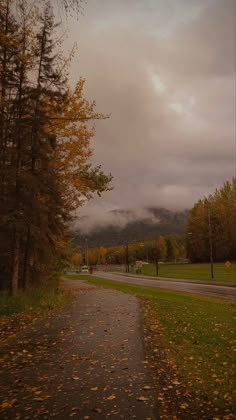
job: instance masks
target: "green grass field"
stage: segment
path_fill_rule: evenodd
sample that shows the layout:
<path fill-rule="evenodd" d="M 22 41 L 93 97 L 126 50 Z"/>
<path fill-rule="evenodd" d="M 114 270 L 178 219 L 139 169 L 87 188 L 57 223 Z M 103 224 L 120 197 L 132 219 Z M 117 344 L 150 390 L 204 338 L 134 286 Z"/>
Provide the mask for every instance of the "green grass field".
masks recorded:
<path fill-rule="evenodd" d="M 141 298 L 143 313 L 144 327 L 152 332 L 155 347 L 161 346 L 166 352 L 187 390 L 206 395 L 216 407 L 222 407 L 232 411 L 233 401 L 233 391 L 235 387 L 235 371 L 236 333 L 235 324 L 236 316 L 234 303 L 206 297 L 202 297 L 184 293 L 168 291 L 130 285 L 123 283 L 117 283 L 107 280 L 86 276 L 67 276 L 71 278 L 83 279 L 91 283 L 133 294 Z"/>
<path fill-rule="evenodd" d="M 159 277 L 166 277 L 183 279 L 202 280 L 216 282 L 236 282 L 236 264 L 234 261 L 228 269 L 223 263 L 215 263 L 213 266 L 214 274 L 214 278 L 212 281 L 211 277 L 210 264 L 204 264 L 206 263 L 198 264 L 159 264 Z M 143 265 L 141 274 L 145 275 L 156 276 L 156 267 L 152 263 L 147 265 Z M 135 268 L 130 271 L 135 273 Z"/>

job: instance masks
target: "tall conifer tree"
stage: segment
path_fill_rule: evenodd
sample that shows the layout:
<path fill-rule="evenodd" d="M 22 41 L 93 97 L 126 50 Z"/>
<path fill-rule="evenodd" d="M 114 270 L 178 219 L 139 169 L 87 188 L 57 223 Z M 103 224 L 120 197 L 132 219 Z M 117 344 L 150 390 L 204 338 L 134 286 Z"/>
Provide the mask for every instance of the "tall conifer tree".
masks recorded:
<path fill-rule="evenodd" d="M 1 95 L 0 109 L 1 135 L 1 191 L 3 198 L 0 209 L 1 218 L 0 232 L 7 240 L 0 252 L 0 263 L 4 265 L 5 281 L 2 287 L 8 286 L 15 295 L 19 286 L 25 288 L 50 278 L 58 267 L 63 251 L 63 245 L 72 211 L 82 204 L 83 199 L 91 198 L 92 193 L 106 191 L 111 177 L 104 174 L 100 167 L 92 167 L 87 163 L 91 153 L 89 144 L 94 132 L 88 121 L 104 117 L 94 111 L 95 103 L 88 103 L 83 96 L 84 81 L 80 80 L 73 92 L 68 87 L 66 71 L 67 61 L 58 53 L 61 40 L 57 39 L 51 3 L 39 2 L 39 8 L 34 7 L 26 0 L 12 1 L 6 0 L 0 7 L 0 19 L 2 23 L 0 35 Z"/>

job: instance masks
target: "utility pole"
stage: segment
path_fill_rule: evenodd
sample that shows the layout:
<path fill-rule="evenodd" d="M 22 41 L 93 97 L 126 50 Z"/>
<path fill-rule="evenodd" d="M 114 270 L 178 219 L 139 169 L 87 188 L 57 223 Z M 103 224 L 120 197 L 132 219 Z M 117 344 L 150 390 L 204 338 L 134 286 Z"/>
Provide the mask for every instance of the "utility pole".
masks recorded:
<path fill-rule="evenodd" d="M 207 207 L 208 223 L 209 240 L 210 256 L 211 274 L 211 279 L 214 279 L 213 260 L 213 249 L 212 234 L 211 217 L 210 211 L 209 207 Z"/>
<path fill-rule="evenodd" d="M 129 273 L 129 255 L 128 242 L 126 245 L 125 251 L 126 249 L 125 255 L 125 259 L 126 263 L 125 268 L 125 272 Z"/>
<path fill-rule="evenodd" d="M 159 272 L 159 253 L 158 240 L 156 240 L 156 256 L 155 261 L 156 259 L 155 263 L 156 261 L 156 275 L 158 278 Z"/>
<path fill-rule="evenodd" d="M 86 245 L 86 251 L 85 249 L 86 257 L 86 264 L 88 267 L 88 239 L 87 238 L 85 239 Z"/>

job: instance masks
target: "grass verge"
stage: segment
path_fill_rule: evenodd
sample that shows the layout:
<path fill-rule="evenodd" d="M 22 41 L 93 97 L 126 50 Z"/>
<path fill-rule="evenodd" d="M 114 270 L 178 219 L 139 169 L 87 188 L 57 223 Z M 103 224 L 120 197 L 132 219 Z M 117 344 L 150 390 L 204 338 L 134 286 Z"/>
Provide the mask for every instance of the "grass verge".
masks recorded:
<path fill-rule="evenodd" d="M 32 288 L 24 292 L 20 290 L 18 291 L 17 295 L 13 297 L 8 294 L 0 294 L 0 315 L 8 315 L 21 312 L 32 312 L 42 310 L 49 310 L 61 305 L 67 302 L 69 298 L 68 293 L 57 287 L 48 288 Z"/>
<path fill-rule="evenodd" d="M 0 343 L 1 345 L 15 336 L 29 325 L 34 323 L 40 319 L 47 317 L 52 310 L 59 308 L 71 301 L 72 296 L 69 290 L 65 290 L 62 288 L 54 287 L 46 288 L 33 288 L 26 291 L 19 291 L 15 297 L 5 294 L 0 294 Z"/>
<path fill-rule="evenodd" d="M 235 283 L 236 275 L 236 263 L 234 262 L 228 268 L 222 263 L 215 263 L 213 267 L 214 267 L 214 278 L 212 281 L 211 277 L 210 264 L 201 263 L 201 264 L 163 264 L 159 264 L 159 277 L 167 277 L 181 279 L 203 280 L 211 282 L 224 282 Z M 141 274 L 144 275 L 156 276 L 156 267 L 152 263 L 147 265 L 143 265 Z"/>
<path fill-rule="evenodd" d="M 235 303 L 186 293 L 155 289 L 122 283 L 116 283 L 111 281 L 88 276 L 67 276 L 71 278 L 85 280 L 91 283 L 133 294 L 141 298 L 143 311 L 143 319 L 146 335 L 150 338 L 152 348 L 161 348 L 165 350 L 169 363 L 175 370 L 185 388 L 186 392 L 205 395 L 215 406 L 228 412 L 233 412 L 233 394 L 235 387 L 235 357 L 236 353 L 235 326 Z"/>

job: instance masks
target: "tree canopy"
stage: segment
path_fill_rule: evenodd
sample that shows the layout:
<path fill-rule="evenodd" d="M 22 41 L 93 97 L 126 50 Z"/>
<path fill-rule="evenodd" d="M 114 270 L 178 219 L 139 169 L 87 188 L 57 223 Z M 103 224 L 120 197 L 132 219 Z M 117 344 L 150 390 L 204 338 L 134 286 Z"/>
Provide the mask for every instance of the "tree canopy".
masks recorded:
<path fill-rule="evenodd" d="M 186 234 L 187 254 L 191 261 L 200 262 L 209 261 L 210 257 L 210 241 L 212 241 L 213 260 L 217 261 L 236 260 L 236 177 L 230 181 L 225 182 L 221 189 L 216 189 L 214 194 L 198 201 L 190 211 L 186 229 Z"/>

